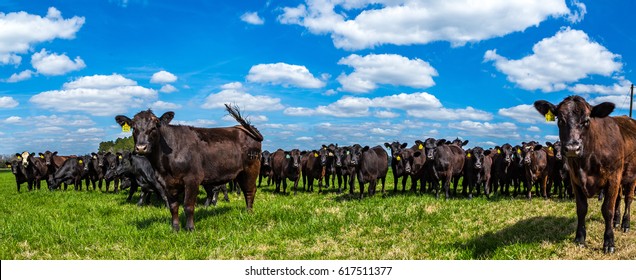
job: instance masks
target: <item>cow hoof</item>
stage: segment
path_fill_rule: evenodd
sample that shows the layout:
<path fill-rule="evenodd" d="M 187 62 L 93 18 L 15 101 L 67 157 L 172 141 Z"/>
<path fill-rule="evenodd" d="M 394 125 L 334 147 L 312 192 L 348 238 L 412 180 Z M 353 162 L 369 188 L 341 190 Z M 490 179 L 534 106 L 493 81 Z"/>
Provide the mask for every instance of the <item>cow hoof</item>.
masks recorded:
<path fill-rule="evenodd" d="M 629 227 L 623 227 L 622 229 L 624 233 L 628 233 L 629 231 Z"/>
<path fill-rule="evenodd" d="M 179 232 L 180 230 L 180 229 L 179 225 L 175 225 L 173 224 L 172 226 L 173 232 Z"/>
<path fill-rule="evenodd" d="M 614 228 L 618 228 L 620 225 L 619 223 L 614 223 Z"/>
<path fill-rule="evenodd" d="M 615 247 L 604 247 L 604 253 L 607 254 L 613 254 L 615 251 Z"/>

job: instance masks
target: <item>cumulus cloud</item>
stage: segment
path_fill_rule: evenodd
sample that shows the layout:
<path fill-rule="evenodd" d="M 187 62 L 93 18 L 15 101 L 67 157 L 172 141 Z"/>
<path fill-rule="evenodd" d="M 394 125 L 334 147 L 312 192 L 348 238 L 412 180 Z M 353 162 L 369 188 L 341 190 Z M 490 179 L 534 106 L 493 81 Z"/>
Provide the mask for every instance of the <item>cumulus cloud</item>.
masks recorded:
<path fill-rule="evenodd" d="M 177 76 L 171 73 L 164 70 L 161 70 L 161 71 L 154 73 L 151 78 L 150 82 L 153 83 L 165 84 L 166 83 L 172 83 L 176 81 L 177 80 Z"/>
<path fill-rule="evenodd" d="M 259 16 L 257 12 L 247 12 L 242 15 L 241 15 L 240 19 L 243 21 L 253 25 L 263 25 L 264 23 L 264 19 Z"/>
<path fill-rule="evenodd" d="M 625 78 L 621 76 L 614 79 L 617 81 L 611 85 L 587 84 L 577 84 L 568 88 L 568 90 L 578 94 L 594 94 L 617 95 L 621 95 L 626 93 L 630 91 L 631 81 L 625 79 Z"/>
<path fill-rule="evenodd" d="M 595 75 L 609 76 L 621 70 L 622 66 L 619 55 L 610 52 L 604 46 L 592 41 L 585 32 L 568 28 L 559 31 L 555 36 L 543 39 L 532 47 L 533 54 L 517 60 L 511 60 L 498 54 L 496 50 L 488 50 L 484 56 L 484 61 L 492 61 L 497 69 L 507 75 L 508 80 L 527 90 L 540 90 L 544 92 L 551 92 L 566 89 L 568 84 Z"/>
<path fill-rule="evenodd" d="M 86 76 L 64 84 L 62 90 L 45 91 L 30 98 L 30 102 L 41 108 L 62 112 L 75 111 L 80 111 L 97 116 L 111 116 L 125 113 L 131 108 L 138 108 L 150 101 L 157 98 L 157 93 L 155 90 L 142 87 L 137 85 L 135 81 L 128 79 L 118 74 L 102 75 Z"/>
<path fill-rule="evenodd" d="M 513 107 L 507 108 L 503 108 L 498 110 L 498 114 L 504 117 L 509 118 L 521 123 L 528 123 L 532 124 L 545 122 L 545 118 L 540 114 L 536 110 L 533 105 L 522 104 Z"/>
<path fill-rule="evenodd" d="M 284 109 L 284 106 L 279 102 L 281 102 L 280 98 L 275 98 L 263 95 L 253 95 L 246 92 L 241 83 L 237 82 L 222 85 L 222 89 L 220 92 L 211 94 L 206 98 L 204 103 L 201 107 L 205 109 L 225 108 L 224 104 L 237 104 L 242 110 L 251 111 L 271 111 Z"/>
<path fill-rule="evenodd" d="M 162 101 L 156 101 L 150 105 L 150 108 L 154 110 L 173 110 L 181 108 L 182 106 L 178 104 Z"/>
<path fill-rule="evenodd" d="M 18 82 L 29 79 L 36 73 L 31 70 L 24 70 L 23 72 L 17 73 L 12 74 L 5 82 L 12 83 Z"/>
<path fill-rule="evenodd" d="M 0 64 L 18 64 L 22 61 L 16 54 L 26 53 L 30 49 L 36 44 L 42 42 L 51 41 L 58 38 L 65 39 L 74 39 L 75 35 L 84 24 L 86 18 L 76 16 L 66 19 L 63 18 L 60 11 L 50 6 L 45 17 L 29 14 L 25 12 L 0 13 L 0 44 Z"/>
<path fill-rule="evenodd" d="M 185 121 L 172 121 L 171 124 L 180 125 L 185 125 L 197 127 L 212 127 L 218 124 L 217 123 L 217 122 L 213 120 L 203 119 L 195 119 L 197 120 Z"/>
<path fill-rule="evenodd" d="M 477 122 L 465 120 L 458 123 L 449 123 L 448 127 L 454 129 L 464 132 L 464 135 L 478 136 L 482 136 L 498 138 L 519 138 L 520 136 L 517 132 L 517 126 L 513 123 L 509 122 L 497 123 L 481 122 Z"/>
<path fill-rule="evenodd" d="M 627 95 L 603 95 L 605 96 L 601 96 L 594 98 L 589 99 L 588 102 L 593 105 L 595 105 L 599 104 L 603 102 L 611 102 L 615 104 L 617 108 L 622 109 L 629 109 L 630 107 L 630 97 Z M 636 107 L 636 100 L 632 105 L 632 107 Z"/>
<path fill-rule="evenodd" d="M 69 72 L 76 71 L 84 68 L 87 66 L 84 62 L 79 56 L 72 60 L 65 54 L 60 55 L 55 53 L 49 53 L 46 49 L 42 49 L 41 51 L 32 55 L 31 62 L 32 66 L 36 69 L 38 73 L 48 76 L 54 76 L 63 75 Z"/>
<path fill-rule="evenodd" d="M 13 108 L 18 106 L 19 104 L 20 103 L 13 98 L 8 96 L 3 96 L 1 97 L 0 98 L 0 108 Z"/>
<path fill-rule="evenodd" d="M 170 93 L 178 91 L 179 90 L 175 87 L 169 84 L 165 84 L 167 85 L 162 86 L 159 91 L 163 93 Z"/>
<path fill-rule="evenodd" d="M 391 109 L 398 109 L 405 110 L 407 115 L 415 117 L 436 120 L 457 120 L 461 119 L 482 120 L 492 120 L 492 114 L 469 106 L 463 109 L 454 109 L 444 108 L 441 102 L 434 96 L 424 92 L 409 94 L 404 93 L 374 98 L 365 98 L 349 96 L 345 96 L 333 103 L 319 106 L 314 109 L 302 107 L 290 107 L 285 109 L 283 113 L 287 115 L 296 116 L 302 116 L 323 115 L 339 117 L 365 117 L 371 115 L 370 108 Z"/>
<path fill-rule="evenodd" d="M 391 111 L 379 110 L 381 111 L 378 111 L 374 112 L 374 116 L 378 118 L 394 118 L 399 117 L 399 114 Z"/>
<path fill-rule="evenodd" d="M 345 58 L 340 59 L 338 64 L 354 67 L 354 71 L 350 74 L 341 74 L 337 79 L 342 85 L 341 90 L 356 93 L 365 93 L 373 90 L 377 88 L 379 84 L 388 84 L 398 86 L 408 86 L 416 88 L 426 88 L 435 85 L 432 77 L 438 75 L 437 71 L 428 63 L 418 58 L 411 59 L 395 54 L 373 54 L 362 56 L 353 54 Z"/>
<path fill-rule="evenodd" d="M 248 82 L 264 83 L 268 83 L 276 85 L 282 85 L 286 87 L 292 86 L 302 88 L 320 88 L 325 86 L 324 82 L 314 77 L 305 66 L 297 65 L 292 65 L 284 63 L 276 63 L 272 64 L 260 64 L 252 66 L 247 77 Z"/>
<path fill-rule="evenodd" d="M 578 14 L 569 10 L 564 0 L 511 1 L 507 0 L 490 0 L 486 4 L 481 1 L 463 0 L 452 1 L 440 0 L 419 1 L 409 0 L 307 0 L 305 4 L 301 4 L 295 7 L 284 7 L 278 21 L 284 24 L 293 24 L 305 27 L 313 34 L 330 34 L 334 44 L 338 48 L 353 50 L 371 48 L 385 44 L 403 45 L 424 44 L 436 41 L 446 41 L 456 46 L 502 36 L 535 26 L 550 17 L 565 17 L 572 21 L 579 21 L 584 14 L 584 5 L 576 5 Z"/>

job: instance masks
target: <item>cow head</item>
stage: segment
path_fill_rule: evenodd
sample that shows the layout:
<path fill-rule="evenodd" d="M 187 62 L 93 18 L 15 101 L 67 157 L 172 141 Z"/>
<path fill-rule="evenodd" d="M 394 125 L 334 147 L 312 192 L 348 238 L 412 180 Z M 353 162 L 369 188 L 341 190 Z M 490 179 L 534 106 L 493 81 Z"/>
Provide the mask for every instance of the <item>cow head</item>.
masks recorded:
<path fill-rule="evenodd" d="M 291 164 L 292 164 L 293 168 L 300 168 L 301 164 L 301 154 L 300 150 L 296 149 L 292 149 L 292 150 L 288 152 L 286 150 L 285 155 L 285 157 L 289 159 Z"/>
<path fill-rule="evenodd" d="M 462 147 L 468 144 L 469 140 L 467 140 L 463 141 L 458 138 L 456 138 L 456 139 L 450 142 L 450 144 L 451 144 L 458 145 L 456 146 Z"/>
<path fill-rule="evenodd" d="M 135 143 L 134 151 L 137 153 L 142 155 L 151 153 L 159 144 L 160 134 L 159 130 L 162 125 L 167 125 L 174 118 L 174 112 L 169 111 L 165 113 L 158 119 L 151 110 L 146 110 L 138 113 L 131 119 L 125 116 L 121 115 L 116 116 L 115 119 L 120 126 L 129 125 L 132 129 L 133 138 Z"/>
<path fill-rule="evenodd" d="M 539 151 L 544 147 L 536 142 L 533 141 L 528 143 L 523 142 L 522 145 L 522 149 L 521 147 L 523 158 L 523 164 L 527 166 L 531 165 L 533 161 L 535 151 Z"/>
<path fill-rule="evenodd" d="M 335 162 L 334 160 L 334 165 L 339 168 L 343 166 L 343 163 L 345 155 L 345 149 L 342 147 L 340 147 L 335 150 L 334 154 L 335 158 L 334 156 Z"/>
<path fill-rule="evenodd" d="M 11 172 L 15 175 L 17 176 L 21 173 L 23 168 L 22 165 L 22 159 L 17 157 L 17 156 L 21 154 L 16 153 L 16 158 L 15 158 L 11 160 L 6 163 L 7 167 L 11 168 Z"/>
<path fill-rule="evenodd" d="M 396 157 L 396 161 L 399 157 L 398 166 L 401 166 L 406 174 L 410 174 L 410 175 L 414 174 L 418 172 L 422 166 L 416 165 L 414 163 L 415 158 L 423 155 L 423 152 L 418 149 L 406 148 L 400 151 Z"/>
<path fill-rule="evenodd" d="M 549 102 L 544 100 L 539 100 L 534 102 L 534 106 L 537 111 L 543 115 L 550 113 L 556 117 L 559 130 L 559 136 L 562 143 L 562 152 L 569 158 L 573 158 L 582 156 L 585 148 L 583 144 L 588 136 L 588 131 L 593 119 L 606 117 L 613 111 L 615 107 L 614 103 L 609 102 L 605 102 L 592 106 L 579 96 L 569 96 L 556 106 Z"/>
<path fill-rule="evenodd" d="M 270 152 L 266 150 L 261 153 L 261 167 L 271 167 L 271 160 L 270 156 L 271 154 Z"/>
<path fill-rule="evenodd" d="M 513 152 L 514 152 L 513 148 L 510 144 L 506 143 L 500 147 L 499 145 L 495 147 L 497 154 L 503 158 L 507 165 L 513 162 Z"/>
<path fill-rule="evenodd" d="M 437 146 L 437 141 L 433 138 L 427 138 L 423 144 L 425 151 L 427 159 L 428 160 L 433 160 L 434 158 L 434 152 Z"/>
<path fill-rule="evenodd" d="M 323 167 L 327 165 L 329 154 L 330 153 L 327 146 L 326 145 L 322 145 L 322 146 L 318 151 L 314 151 L 314 153 L 316 153 L 319 155 L 321 167 L 322 165 Z"/>
<path fill-rule="evenodd" d="M 46 152 L 42 154 L 43 153 L 38 154 L 42 157 L 44 157 L 45 162 L 47 166 L 51 166 L 54 164 L 53 159 L 57 154 L 58 153 L 57 151 L 53 152 L 51 152 L 47 150 Z"/>
<path fill-rule="evenodd" d="M 360 145 L 358 144 L 354 144 L 350 149 L 350 158 L 349 165 L 352 166 L 358 166 L 359 164 L 360 159 L 362 155 L 363 151 L 364 148 Z"/>
<path fill-rule="evenodd" d="M 472 155 L 474 162 L 474 168 L 479 169 L 483 168 L 484 160 L 484 158 L 490 155 L 491 151 L 489 150 L 485 150 L 481 147 L 474 147 L 472 150 Z"/>
<path fill-rule="evenodd" d="M 389 149 L 390 149 L 393 162 L 397 161 L 396 160 L 396 156 L 401 150 L 406 148 L 407 147 L 407 143 L 405 143 L 399 144 L 401 143 L 396 141 L 389 144 L 390 143 L 384 143 L 384 146 Z"/>
<path fill-rule="evenodd" d="M 559 141 L 558 141 L 553 144 L 552 143 L 548 141 L 547 143 L 546 141 L 546 146 L 547 146 L 552 149 L 555 157 L 558 161 L 561 161 L 563 159 L 562 152 L 561 142 Z"/>

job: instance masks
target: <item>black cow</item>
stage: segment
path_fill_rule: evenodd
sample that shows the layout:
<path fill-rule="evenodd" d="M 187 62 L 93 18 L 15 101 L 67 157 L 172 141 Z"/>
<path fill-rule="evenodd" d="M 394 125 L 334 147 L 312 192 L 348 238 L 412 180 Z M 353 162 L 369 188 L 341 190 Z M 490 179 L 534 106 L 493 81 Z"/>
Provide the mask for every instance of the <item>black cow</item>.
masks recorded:
<path fill-rule="evenodd" d="M 531 188 L 535 185 L 537 190 L 544 198 L 548 198 L 549 194 L 549 190 L 547 188 L 547 183 L 551 161 L 548 154 L 548 149 L 535 142 L 531 142 L 527 143 L 523 142 L 521 150 L 523 158 L 524 166 L 525 180 L 524 184 L 526 188 L 526 197 L 530 199 L 532 196 Z"/>
<path fill-rule="evenodd" d="M 391 169 L 393 174 L 394 192 L 397 192 L 398 188 L 398 179 L 402 177 L 402 192 L 406 191 L 405 190 L 406 182 L 408 177 L 407 177 L 410 173 L 405 171 L 403 162 L 400 162 L 402 158 L 399 154 L 400 154 L 401 150 L 406 148 L 408 144 L 406 143 L 402 143 L 395 141 L 391 143 L 384 143 L 384 146 L 389 149 L 390 149 L 391 153 Z"/>
<path fill-rule="evenodd" d="M 461 146 L 465 145 L 469 142 L 467 140 L 463 142 L 448 144 L 445 139 L 439 139 L 433 153 L 433 165 L 436 177 L 436 180 L 441 180 L 445 193 L 445 198 L 450 199 L 450 184 L 452 180 L 454 183 L 454 192 L 456 196 L 457 186 L 464 167 L 465 153 Z M 439 189 L 436 187 L 436 198 L 439 198 Z"/>
<path fill-rule="evenodd" d="M 560 199 L 564 198 L 565 196 L 570 197 L 574 197 L 570 186 L 564 159 L 562 155 L 562 151 L 561 142 L 559 141 L 552 143 L 548 141 L 546 145 L 549 149 L 553 150 L 554 156 L 554 164 L 549 172 L 549 185 L 554 186 L 554 191 Z"/>
<path fill-rule="evenodd" d="M 365 184 L 369 183 L 368 193 L 370 197 L 375 194 L 377 181 L 381 179 L 382 187 L 382 193 L 384 193 L 385 181 L 388 170 L 388 155 L 384 149 L 379 145 L 372 148 L 368 146 L 362 147 L 358 144 L 354 144 L 351 149 L 351 160 L 350 165 L 356 166 L 356 174 L 360 189 L 360 198 L 363 198 Z"/>
<path fill-rule="evenodd" d="M 484 185 L 484 193 L 488 195 L 488 187 L 492 162 L 489 156 L 491 150 L 485 150 L 479 146 L 466 150 L 466 156 L 464 164 L 464 175 L 463 186 L 464 186 L 462 194 L 472 199 L 474 190 L 478 196 L 480 193 L 480 186 Z"/>
<path fill-rule="evenodd" d="M 32 170 L 28 168 L 28 162 L 25 164 L 23 160 L 27 160 L 25 159 L 22 154 L 16 153 L 14 159 L 12 159 L 6 163 L 7 167 L 11 168 L 11 171 L 15 178 L 18 193 L 20 192 L 21 184 L 27 183 L 27 187 L 30 192 L 32 190 L 34 177 L 33 178 Z M 28 158 L 29 154 L 25 152 Z"/>
<path fill-rule="evenodd" d="M 325 182 L 325 188 L 328 189 L 332 186 L 335 188 L 335 182 L 337 175 L 335 161 L 335 152 L 339 145 L 329 144 L 331 145 L 322 145 L 322 148 L 327 150 L 326 157 L 326 161 L 324 174 Z"/>
<path fill-rule="evenodd" d="M 120 164 L 117 167 L 109 169 L 105 175 L 105 179 L 110 181 L 117 177 L 121 178 L 122 190 L 126 187 L 130 187 L 129 194 L 126 200 L 131 201 L 135 192 L 141 187 L 141 194 L 137 204 L 139 206 L 143 205 L 150 193 L 155 192 L 166 204 L 169 207 L 167 198 L 164 189 L 160 187 L 156 179 L 156 174 L 149 161 L 146 157 L 132 154 L 131 152 L 117 153 L 117 157 L 121 156 Z"/>
<path fill-rule="evenodd" d="M 280 185 L 283 184 L 283 193 L 286 193 L 287 183 L 288 179 L 294 182 L 294 194 L 297 194 L 298 182 L 301 175 L 301 167 L 300 163 L 301 153 L 297 148 L 290 151 L 286 151 L 279 149 L 272 154 L 272 168 L 273 180 L 276 186 L 275 193 L 280 192 Z"/>
<path fill-rule="evenodd" d="M 258 182 L 258 187 L 261 187 L 261 182 L 263 177 L 267 177 L 267 185 L 270 185 L 272 179 L 270 175 L 272 170 L 271 165 L 271 159 L 270 155 L 271 155 L 269 151 L 266 150 L 261 153 L 261 163 Z"/>
<path fill-rule="evenodd" d="M 218 128 L 202 128 L 168 124 L 174 116 L 174 112 L 166 112 L 159 118 L 150 110 L 138 112 L 132 119 L 122 115 L 116 116 L 115 120 L 122 126 L 127 125 L 132 127 L 136 153 L 147 157 L 156 173 L 160 175 L 158 179 L 159 184 L 165 189 L 172 217 L 172 226 L 175 231 L 180 230 L 179 219 L 179 202 L 177 198 L 180 193 L 184 193 L 184 209 L 186 217 L 186 230 L 194 230 L 194 210 L 199 189 L 199 185 L 210 185 L 215 186 L 234 181 L 242 188 L 248 211 L 252 210 L 256 188 L 256 183 L 260 170 L 261 143 L 264 138 L 258 130 L 243 119 L 237 108 L 233 108 L 226 104 L 226 108 L 229 113 L 241 125 L 232 127 Z"/>
<path fill-rule="evenodd" d="M 405 175 L 403 178 L 403 184 L 406 180 L 406 176 L 410 176 L 411 180 L 411 191 L 416 193 L 417 189 L 417 182 L 420 181 L 424 182 L 424 177 L 426 158 L 423 148 L 422 150 L 410 148 L 405 148 L 397 152 L 395 158 L 397 162 L 397 169 L 403 169 Z M 423 193 L 425 190 L 425 183 L 423 182 L 421 191 Z"/>
<path fill-rule="evenodd" d="M 514 150 L 512 145 L 506 143 L 501 146 L 496 146 L 495 149 L 496 154 L 493 160 L 493 171 L 492 169 L 493 177 L 493 193 L 499 192 L 503 195 L 510 195 L 510 186 L 512 182 L 513 174 L 513 169 L 515 168 L 514 159 Z"/>
<path fill-rule="evenodd" d="M 47 181 L 48 185 L 48 169 L 45 162 L 44 158 L 40 156 L 36 156 L 35 153 L 31 153 L 27 158 L 28 162 L 28 167 L 31 171 L 33 175 L 34 184 L 34 188 L 40 189 L 42 180 Z"/>
<path fill-rule="evenodd" d="M 338 182 L 338 193 L 342 193 L 343 188 L 347 189 L 351 175 L 348 166 L 348 161 L 345 161 L 349 155 L 349 151 L 348 147 L 338 147 L 335 152 L 335 163 Z"/>
<path fill-rule="evenodd" d="M 636 184 L 636 121 L 625 116 L 617 117 L 608 117 L 615 107 L 613 103 L 606 102 L 593 106 L 588 103 L 580 96 L 569 96 L 557 105 L 541 100 L 535 102 L 534 107 L 543 115 L 549 115 L 556 116 L 560 140 L 562 144 L 562 152 L 566 157 L 571 183 L 575 194 L 578 220 L 576 234 L 574 241 L 579 244 L 585 244 L 586 236 L 585 217 L 588 210 L 588 204 L 587 199 L 603 192 L 605 196 L 601 209 L 605 222 L 605 227 L 603 247 L 605 253 L 611 253 L 615 251 L 614 233 L 612 223 L 616 226 L 620 223 L 623 231 L 628 232 L 630 225 L 630 208 L 634 195 Z M 621 188 L 625 197 L 625 210 L 622 222 L 620 222 L 620 193 Z"/>
<path fill-rule="evenodd" d="M 301 168 L 303 179 L 303 184 L 304 186 L 306 181 L 308 187 L 307 190 L 313 193 L 313 181 L 316 180 L 318 181 L 319 193 L 322 192 L 323 181 L 327 162 L 328 152 L 326 148 L 322 148 L 318 150 L 313 150 L 310 152 L 306 153 L 304 159 L 301 159 Z"/>
<path fill-rule="evenodd" d="M 81 181 L 84 170 L 84 162 L 82 158 L 73 157 L 69 157 L 56 171 L 53 176 L 51 180 L 51 184 L 48 189 L 54 190 L 60 188 L 61 183 L 64 183 L 64 190 L 66 190 L 69 184 L 73 184 L 76 191 L 82 189 L 82 183 Z"/>

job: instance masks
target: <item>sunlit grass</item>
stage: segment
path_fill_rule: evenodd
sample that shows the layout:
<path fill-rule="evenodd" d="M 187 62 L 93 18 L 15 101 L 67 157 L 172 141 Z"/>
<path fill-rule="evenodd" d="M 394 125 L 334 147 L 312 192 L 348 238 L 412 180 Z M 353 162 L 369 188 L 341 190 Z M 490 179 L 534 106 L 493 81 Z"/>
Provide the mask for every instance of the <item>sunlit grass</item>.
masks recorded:
<path fill-rule="evenodd" d="M 615 231 L 617 249 L 615 255 L 602 254 L 603 225 L 599 202 L 591 199 L 588 217 L 588 247 L 580 248 L 572 243 L 576 225 L 574 202 L 569 200 L 550 200 L 495 197 L 489 200 L 482 196 L 471 200 L 463 199 L 437 200 L 430 194 L 393 193 L 392 179 L 386 181 L 388 192 L 360 200 L 355 196 L 336 193 L 333 188 L 324 194 L 301 192 L 297 196 L 274 194 L 272 185 L 258 190 L 253 213 L 247 213 L 242 195 L 230 194 L 230 202 L 220 201 L 217 207 L 203 208 L 204 192 L 200 193 L 195 215 L 196 230 L 192 232 L 172 232 L 168 210 L 157 203 L 142 207 L 126 201 L 126 192 L 116 194 L 97 191 L 37 191 L 17 193 L 12 173 L 0 172 L 0 259 L 335 259 L 632 259 L 636 259 L 636 233 Z M 182 224 L 185 217 L 180 209 Z"/>

